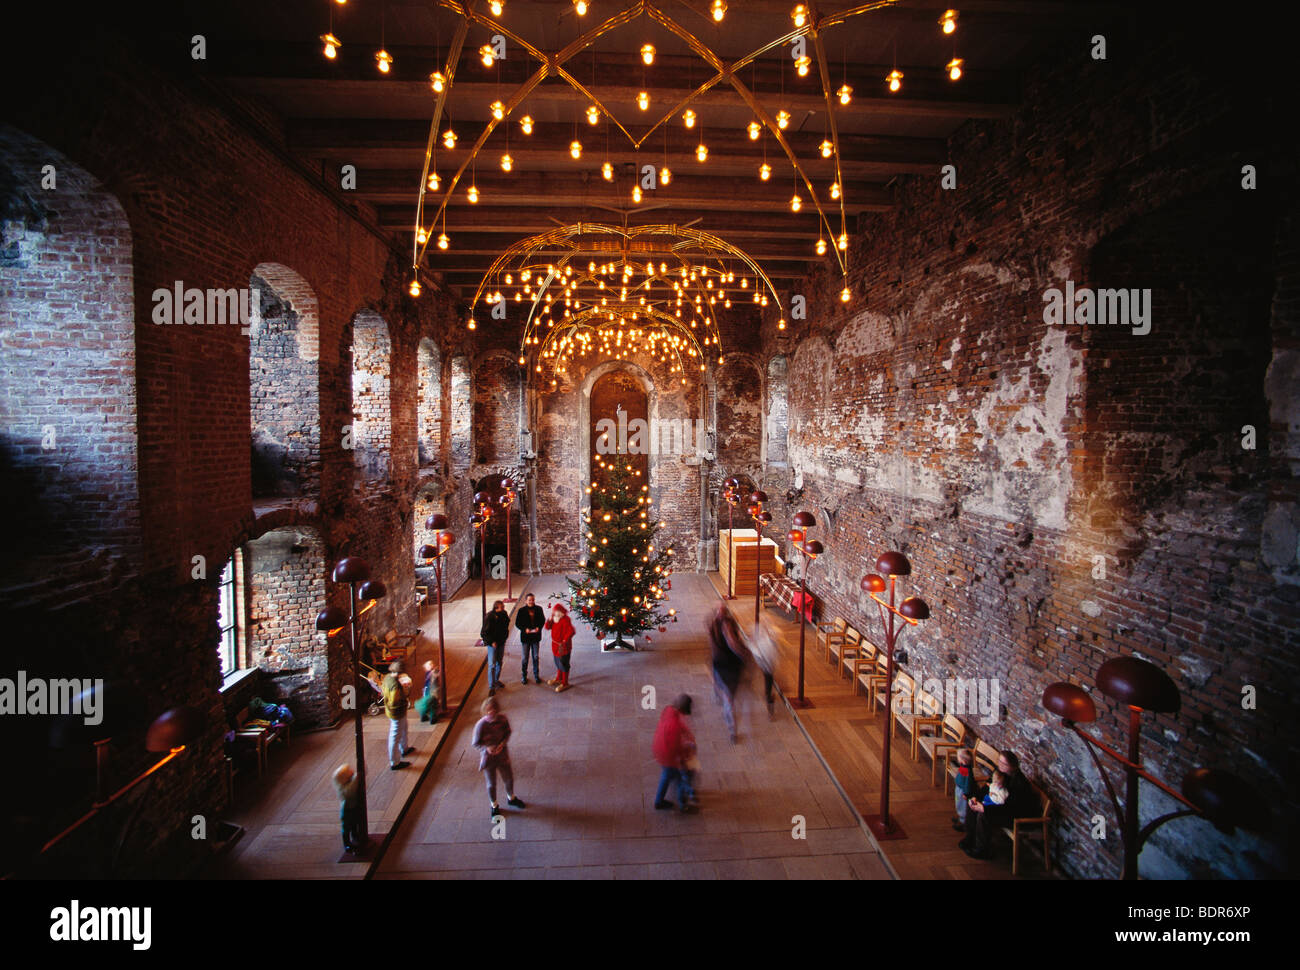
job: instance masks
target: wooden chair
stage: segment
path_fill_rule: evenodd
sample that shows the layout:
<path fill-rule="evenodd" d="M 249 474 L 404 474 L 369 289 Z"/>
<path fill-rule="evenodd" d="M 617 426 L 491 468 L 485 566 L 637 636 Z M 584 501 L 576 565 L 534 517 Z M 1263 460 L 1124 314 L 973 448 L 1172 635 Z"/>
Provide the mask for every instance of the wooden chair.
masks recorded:
<path fill-rule="evenodd" d="M 279 734 L 273 728 L 258 726 L 246 726 L 250 716 L 249 708 L 246 706 L 235 715 L 236 732 L 236 748 L 245 747 L 252 750 L 256 759 L 257 773 L 260 778 L 267 765 L 267 749 L 271 740 Z"/>
<path fill-rule="evenodd" d="M 862 634 L 849 625 L 846 630 L 844 639 L 840 646 L 840 651 L 838 657 L 838 672 L 841 679 L 846 675 L 846 671 L 853 669 L 853 663 L 861 652 Z"/>
<path fill-rule="evenodd" d="M 873 680 L 876 676 L 876 662 L 879 651 L 875 644 L 864 637 L 859 644 L 859 650 L 852 662 L 852 683 L 853 693 L 856 694 L 860 685 L 867 689 L 868 694 L 873 684 Z"/>
<path fill-rule="evenodd" d="M 415 585 L 415 596 L 417 607 L 417 621 L 422 620 L 424 611 L 428 605 L 429 597 L 429 587 L 426 585 Z"/>
<path fill-rule="evenodd" d="M 913 761 L 919 761 L 918 741 L 921 728 L 927 726 L 935 728 L 942 723 L 942 701 L 922 689 L 916 689 L 912 695 L 911 702 L 906 708 L 896 709 L 893 715 L 895 727 L 900 726 L 909 734 L 911 741 L 911 754 Z"/>
<path fill-rule="evenodd" d="M 838 617 L 829 623 L 818 623 L 816 628 L 820 637 L 826 648 L 826 661 L 831 663 L 832 653 L 832 646 L 842 643 L 847 624 L 843 618 Z"/>
<path fill-rule="evenodd" d="M 1035 837 L 1041 839 L 1041 849 L 1045 872 L 1050 872 L 1050 855 L 1048 827 L 1052 802 L 1050 797 L 1036 784 L 1029 782 L 1039 800 L 1041 811 L 1039 816 L 1031 818 L 1018 818 L 1013 820 L 1011 827 L 1003 827 L 1002 831 L 1012 840 L 1012 875 L 1018 875 L 1018 861 L 1021 839 Z"/>
<path fill-rule="evenodd" d="M 918 731 L 923 731 L 928 727 L 933 733 L 920 733 L 916 740 L 920 749 L 925 751 L 932 763 L 932 787 L 937 786 L 939 765 L 946 762 L 949 752 L 955 757 L 957 750 L 965 745 L 967 730 L 965 724 L 951 714 L 945 714 L 937 724 L 928 723 L 924 726 L 918 725 Z"/>
<path fill-rule="evenodd" d="M 889 723 L 889 732 L 891 739 L 896 737 L 897 725 L 897 715 L 899 711 L 910 712 L 914 703 L 914 699 L 917 688 L 910 674 L 896 669 L 892 693 L 892 697 L 888 696 L 889 686 L 883 679 L 879 682 L 876 695 L 878 700 L 883 700 L 888 709 Z"/>

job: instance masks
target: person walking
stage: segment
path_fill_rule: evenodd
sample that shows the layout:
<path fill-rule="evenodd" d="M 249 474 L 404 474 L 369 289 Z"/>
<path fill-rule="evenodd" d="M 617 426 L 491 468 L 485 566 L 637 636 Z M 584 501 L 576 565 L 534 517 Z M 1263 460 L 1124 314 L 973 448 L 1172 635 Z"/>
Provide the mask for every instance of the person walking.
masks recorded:
<path fill-rule="evenodd" d="M 488 697 L 481 706 L 482 717 L 475 726 L 472 743 L 480 752 L 479 769 L 484 772 L 491 807 L 490 817 L 495 818 L 500 812 L 497 796 L 497 773 L 500 772 L 507 795 L 507 803 L 514 808 L 525 809 L 525 803 L 514 794 L 513 785 L 514 778 L 508 750 L 508 741 L 511 735 L 511 729 L 508 719 L 500 711 L 499 705 L 494 697 Z"/>
<path fill-rule="evenodd" d="M 750 641 L 752 655 L 764 679 L 764 697 L 770 720 L 775 718 L 774 689 L 774 673 L 778 657 L 776 645 L 768 633 L 759 625 L 755 629 Z"/>
<path fill-rule="evenodd" d="M 509 615 L 506 611 L 503 600 L 496 600 L 490 612 L 485 615 L 481 632 L 481 638 L 489 653 L 489 696 L 493 695 L 497 689 L 503 689 L 504 685 L 500 682 L 500 675 L 510 628 Z"/>
<path fill-rule="evenodd" d="M 540 643 L 545 622 L 545 612 L 535 604 L 535 595 L 529 594 L 526 598 L 526 603 L 516 612 L 515 625 L 519 631 L 522 649 L 521 684 L 527 684 L 528 661 L 531 652 L 534 682 L 541 685 L 539 666 Z"/>
<path fill-rule="evenodd" d="M 425 677 L 422 696 L 416 703 L 416 708 L 422 722 L 436 723 L 439 712 L 438 696 L 439 672 L 432 659 L 426 661 L 424 665 Z"/>
<path fill-rule="evenodd" d="M 556 677 L 546 683 L 558 685 L 554 688 L 558 694 L 570 688 L 569 682 L 570 662 L 573 638 L 576 632 L 564 606 L 558 603 L 553 606 L 551 617 L 545 624 L 545 628 L 551 632 L 553 657 L 556 665 Z"/>
<path fill-rule="evenodd" d="M 390 720 L 388 747 L 390 770 L 396 770 L 409 767 L 411 762 L 402 760 L 402 756 L 412 753 L 416 749 L 408 744 L 407 720 L 408 702 L 407 687 L 411 681 L 404 673 L 404 665 L 402 661 L 396 660 L 389 665 L 389 672 L 381 684 L 385 712 Z"/>
<path fill-rule="evenodd" d="M 665 799 L 669 783 L 676 783 L 681 813 L 692 813 L 698 811 L 692 775 L 689 765 L 695 756 L 696 742 L 686 720 L 693 708 L 690 695 L 682 694 L 661 713 L 653 741 L 653 753 L 662 770 L 654 804 L 655 809 L 669 809 L 673 804 Z"/>
<path fill-rule="evenodd" d="M 737 741 L 734 699 L 746 663 L 751 657 L 738 624 L 724 602 L 720 602 L 708 627 L 715 696 L 722 705 L 724 718 L 732 743 Z"/>

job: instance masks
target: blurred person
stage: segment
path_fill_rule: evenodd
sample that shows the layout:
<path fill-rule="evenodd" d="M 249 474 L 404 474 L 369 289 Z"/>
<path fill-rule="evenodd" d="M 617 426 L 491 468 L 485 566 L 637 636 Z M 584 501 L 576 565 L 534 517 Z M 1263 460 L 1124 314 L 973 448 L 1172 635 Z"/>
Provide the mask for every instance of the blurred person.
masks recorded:
<path fill-rule="evenodd" d="M 416 703 L 416 708 L 422 722 L 436 723 L 439 712 L 438 690 L 440 673 L 431 658 L 424 663 L 425 676 L 422 696 Z"/>
<path fill-rule="evenodd" d="M 333 784 L 340 800 L 340 813 L 342 837 L 345 852 L 354 853 L 362 851 L 366 848 L 359 830 L 361 801 L 359 778 L 352 767 L 346 763 L 339 766 L 333 774 Z"/>
<path fill-rule="evenodd" d="M 508 804 L 519 809 L 525 808 L 525 803 L 513 793 L 513 773 L 507 745 L 511 734 L 511 729 L 508 719 L 500 711 L 499 705 L 493 696 L 482 703 L 481 711 L 483 715 L 474 728 L 472 743 L 480 752 L 479 770 L 484 771 L 491 808 L 491 817 L 498 815 L 500 810 L 497 800 L 497 773 L 500 772 L 506 791 Z"/>
<path fill-rule="evenodd" d="M 732 743 L 736 743 L 737 737 L 734 705 L 735 697 L 745 665 L 752 657 L 738 624 L 724 602 L 720 602 L 708 627 L 715 697 L 722 705 L 724 717 Z"/>
<path fill-rule="evenodd" d="M 662 770 L 654 804 L 655 809 L 668 809 L 673 806 L 665 797 L 669 784 L 675 781 L 681 810 L 685 814 L 698 811 L 693 783 L 693 772 L 690 766 L 695 762 L 697 746 L 687 721 L 692 709 L 692 701 L 689 695 L 682 694 L 662 712 L 653 740 L 653 753 Z"/>
<path fill-rule="evenodd" d="M 403 661 L 395 660 L 389 665 L 389 673 L 383 680 L 381 686 L 385 712 L 390 720 L 388 747 L 390 770 L 396 770 L 409 767 L 411 762 L 402 760 L 402 756 L 412 753 L 416 749 L 408 745 L 407 716 L 409 703 L 407 691 L 411 681 L 405 674 Z"/>

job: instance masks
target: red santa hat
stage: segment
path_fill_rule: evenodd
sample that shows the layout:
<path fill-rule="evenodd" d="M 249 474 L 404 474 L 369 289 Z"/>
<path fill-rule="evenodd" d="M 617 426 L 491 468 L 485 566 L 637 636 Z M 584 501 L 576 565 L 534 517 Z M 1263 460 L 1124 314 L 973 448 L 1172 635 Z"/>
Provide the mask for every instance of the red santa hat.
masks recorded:
<path fill-rule="evenodd" d="M 555 603 L 552 608 L 554 610 L 559 610 L 563 614 L 567 616 L 567 608 L 561 603 Z"/>

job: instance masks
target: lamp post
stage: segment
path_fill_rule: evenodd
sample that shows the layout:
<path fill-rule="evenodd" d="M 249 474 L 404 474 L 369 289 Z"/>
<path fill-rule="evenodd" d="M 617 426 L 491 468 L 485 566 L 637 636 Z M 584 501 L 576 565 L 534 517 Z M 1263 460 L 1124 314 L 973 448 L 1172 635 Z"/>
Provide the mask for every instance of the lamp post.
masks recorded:
<path fill-rule="evenodd" d="M 763 508 L 769 497 L 763 490 L 755 490 L 750 496 L 750 505 L 748 510 L 754 522 L 756 534 L 756 575 L 754 615 L 755 619 L 755 632 L 757 632 L 760 620 L 761 588 L 761 551 L 763 538 L 762 533 L 763 526 L 772 521 L 772 515 Z"/>
<path fill-rule="evenodd" d="M 740 482 L 736 476 L 730 476 L 724 482 L 724 489 L 722 496 L 728 507 L 729 526 L 728 531 L 728 586 L 726 600 L 736 599 L 733 593 L 733 579 L 734 565 L 737 558 L 734 551 L 733 518 L 734 509 L 739 499 L 738 490 Z"/>
<path fill-rule="evenodd" d="M 895 648 L 898 638 L 906 628 L 930 617 L 928 605 L 919 597 L 909 597 L 895 607 L 896 577 L 910 575 L 911 567 L 908 558 L 902 552 L 886 552 L 876 560 L 876 569 L 888 576 L 888 581 L 876 572 L 863 577 L 861 587 L 876 603 L 879 608 L 886 646 L 887 660 L 885 680 L 886 696 L 889 702 L 884 730 L 880 811 L 878 815 L 868 816 L 865 821 L 877 839 L 900 839 L 908 836 L 889 814 L 890 776 L 890 718 L 892 714 Z M 886 602 L 879 595 L 888 588 L 890 601 Z M 895 618 L 903 620 L 902 625 L 896 627 Z"/>
<path fill-rule="evenodd" d="M 796 513 L 792 521 L 794 527 L 788 532 L 791 542 L 804 558 L 803 567 L 800 571 L 800 593 L 796 611 L 800 626 L 798 681 L 798 697 L 791 703 L 800 709 L 811 707 L 813 703 L 804 696 L 805 678 L 805 646 L 806 632 L 803 612 L 806 599 L 806 576 L 811 564 L 825 549 L 818 540 L 806 541 L 806 531 L 816 526 L 815 516 L 811 512 L 801 511 Z"/>
<path fill-rule="evenodd" d="M 359 681 L 358 622 L 387 592 L 385 584 L 380 581 L 370 579 L 370 567 L 366 561 L 358 557 L 344 557 L 336 563 L 332 576 L 334 582 L 347 584 L 349 589 L 349 609 L 346 613 L 338 607 L 326 606 L 318 615 L 315 628 L 331 636 L 336 634 L 345 626 L 349 627 L 353 688 Z M 368 854 L 369 846 L 362 704 L 354 703 L 355 754 L 359 794 L 359 815 L 358 824 L 362 849 L 355 855 L 355 859 L 364 859 Z M 358 611 L 357 606 L 358 600 L 366 604 Z"/>
<path fill-rule="evenodd" d="M 1227 772 L 1202 768 L 1185 775 L 1181 794 L 1141 768 L 1139 748 L 1141 717 L 1144 710 L 1175 714 L 1180 709 L 1180 696 L 1176 685 L 1162 669 L 1136 657 L 1117 657 L 1103 662 L 1094 678 L 1102 692 L 1129 707 L 1129 740 L 1127 757 L 1079 729 L 1076 722 L 1096 721 L 1097 711 L 1092 698 L 1081 687 L 1061 681 L 1046 687 L 1041 701 L 1044 708 L 1062 718 L 1062 725 L 1084 740 L 1106 787 L 1117 815 L 1123 819 L 1122 834 L 1124 849 L 1123 880 L 1138 879 L 1138 857 L 1147 839 L 1164 823 L 1178 817 L 1194 815 L 1206 818 L 1222 831 L 1230 834 L 1237 825 L 1258 830 L 1267 827 L 1268 810 L 1249 784 Z M 1186 807 L 1158 817 L 1139 830 L 1139 778 L 1149 781 Z M 1126 795 L 1123 810 L 1096 748 L 1124 766 L 1126 781 Z"/>
<path fill-rule="evenodd" d="M 446 711 L 446 688 L 447 674 L 445 662 L 445 644 L 444 637 L 441 559 L 445 552 L 454 544 L 455 538 L 453 533 L 446 530 L 450 522 L 445 514 L 432 514 L 426 520 L 426 528 L 435 532 L 435 541 L 433 545 L 423 545 L 419 552 L 420 558 L 434 560 L 438 602 L 439 683 L 439 708 Z"/>
<path fill-rule="evenodd" d="M 507 592 L 504 602 L 508 604 L 516 602 L 516 598 L 512 594 L 511 555 L 511 530 L 510 511 L 514 500 L 517 496 L 512 479 L 506 478 L 501 481 L 500 486 L 502 492 L 498 499 L 498 503 L 504 511 L 507 543 L 506 569 L 507 579 Z"/>
<path fill-rule="evenodd" d="M 486 616 L 486 573 L 487 569 L 486 552 L 486 542 L 488 525 L 492 512 L 493 498 L 488 492 L 478 492 L 472 497 L 476 510 L 470 521 L 472 526 L 479 530 L 480 562 L 482 613 Z"/>

